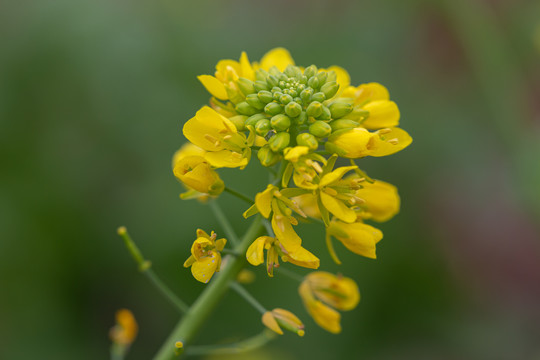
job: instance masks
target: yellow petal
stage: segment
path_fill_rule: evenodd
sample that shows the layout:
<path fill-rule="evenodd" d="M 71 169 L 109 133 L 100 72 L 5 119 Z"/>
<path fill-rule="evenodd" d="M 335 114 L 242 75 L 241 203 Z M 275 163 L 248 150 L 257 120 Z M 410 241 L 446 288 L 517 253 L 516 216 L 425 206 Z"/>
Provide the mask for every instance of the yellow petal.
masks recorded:
<path fill-rule="evenodd" d="M 273 312 L 268 311 L 263 314 L 262 319 L 262 323 L 267 327 L 278 334 L 283 335 L 283 332 L 277 322 L 272 313 Z"/>
<path fill-rule="evenodd" d="M 339 91 L 342 92 L 350 85 L 350 76 L 346 70 L 341 67 L 337 66 L 331 66 L 325 70 L 328 71 L 334 71 L 336 74 L 337 78 L 336 80 L 340 87 L 339 86 Z"/>
<path fill-rule="evenodd" d="M 278 188 L 273 185 L 268 185 L 266 190 L 255 195 L 255 204 L 257 208 L 263 217 L 268 218 L 272 210 L 271 205 L 272 200 L 274 196 L 274 192 Z"/>
<path fill-rule="evenodd" d="M 329 232 L 340 241 L 351 251 L 355 253 L 366 257 L 376 259 L 376 243 L 380 241 L 383 237 L 383 235 L 381 231 L 369 225 L 359 222 L 350 224 L 339 222 L 333 222 L 328 229 Z M 339 227 L 340 231 L 333 231 L 332 227 L 336 226 Z M 344 231 L 347 235 L 347 237 L 340 235 Z"/>
<path fill-rule="evenodd" d="M 269 70 L 272 66 L 276 66 L 281 72 L 289 65 L 294 65 L 294 61 L 291 56 L 288 50 L 281 48 L 275 48 L 266 53 L 262 58 L 260 62 L 260 67 L 265 70 Z"/>
<path fill-rule="evenodd" d="M 213 76 L 209 75 L 201 75 L 197 77 L 209 93 L 215 97 L 221 100 L 228 100 L 228 96 L 225 87 L 223 83 Z"/>
<path fill-rule="evenodd" d="M 314 255 L 306 249 L 302 247 L 300 247 L 293 252 L 287 252 L 287 261 L 295 265 L 307 268 L 313 269 L 317 269 L 320 265 L 320 260 Z"/>
<path fill-rule="evenodd" d="M 227 242 L 228 241 L 224 238 L 222 238 L 215 241 L 215 246 L 217 251 L 222 251 L 224 248 Z"/>
<path fill-rule="evenodd" d="M 376 101 L 373 101 L 366 104 L 363 109 L 369 111 L 369 116 L 362 124 L 365 128 L 374 130 L 383 128 L 394 127 L 399 125 L 400 113 L 398 108 L 395 102 L 386 100 L 380 100 Z"/>
<path fill-rule="evenodd" d="M 319 326 L 328 331 L 332 333 L 336 334 L 341 332 L 341 328 L 340 321 L 341 317 L 340 313 L 330 307 L 325 305 L 319 300 L 315 300 L 306 305 L 306 308 L 314 320 Z"/>
<path fill-rule="evenodd" d="M 217 168 L 221 168 L 225 167 L 230 168 L 243 168 L 248 165 L 249 159 L 236 152 L 228 150 L 223 150 L 219 151 L 208 152 L 205 154 L 205 158 L 213 167 Z"/>
<path fill-rule="evenodd" d="M 242 77 L 246 78 L 250 80 L 255 80 L 255 74 L 247 55 L 246 52 L 241 52 L 240 62 Z"/>
<path fill-rule="evenodd" d="M 357 168 L 357 166 L 349 166 L 345 167 L 340 167 L 327 174 L 323 176 L 319 184 L 319 187 L 323 187 L 333 183 L 334 182 L 339 180 L 349 171 L 353 170 Z"/>
<path fill-rule="evenodd" d="M 378 180 L 373 183 L 364 182 L 362 185 L 364 188 L 357 190 L 356 195 L 365 201 L 364 207 L 366 208 L 365 213 L 360 214 L 364 217 L 379 222 L 383 222 L 388 220 L 398 213 L 400 208 L 400 198 L 397 189 L 394 185 Z"/>
<path fill-rule="evenodd" d="M 318 272 L 313 272 L 306 276 L 306 280 L 310 285 L 311 289 L 316 297 L 324 303 L 340 310 L 346 311 L 351 310 L 356 307 L 360 299 L 360 295 L 357 284 L 350 278 L 342 276 L 337 276 L 331 273 L 322 271 L 316 271 Z"/>
<path fill-rule="evenodd" d="M 284 150 L 285 158 L 284 156 L 285 160 L 291 161 L 293 162 L 297 162 L 300 156 L 305 155 L 309 153 L 309 148 L 306 146 L 296 146 L 292 148 L 288 148 Z"/>
<path fill-rule="evenodd" d="M 328 194 L 321 192 L 320 195 L 322 203 L 327 210 L 339 219 L 345 222 L 350 223 L 355 222 L 357 217 L 355 211 L 344 204 L 343 201 L 337 199 Z"/>
<path fill-rule="evenodd" d="M 221 255 L 213 250 L 210 255 L 202 258 L 194 263 L 191 267 L 191 271 L 195 279 L 203 283 L 208 283 L 212 277 L 219 265 Z"/>
<path fill-rule="evenodd" d="M 364 128 L 355 128 L 330 136 L 326 146 L 329 151 L 338 153 L 340 156 L 348 158 L 358 158 L 367 156 L 371 154 L 368 148 L 371 139 L 375 136 Z"/>
<path fill-rule="evenodd" d="M 412 143 L 412 139 L 408 133 L 404 130 L 400 128 L 393 127 L 389 133 L 385 133 L 382 137 L 375 134 L 371 139 L 368 145 L 369 153 L 370 156 L 378 157 L 390 155 L 402 150 Z"/>
<path fill-rule="evenodd" d="M 267 236 L 263 236 L 256 239 L 249 247 L 246 252 L 246 257 L 248 261 L 251 265 L 258 266 L 264 262 L 264 249 Z"/>
<path fill-rule="evenodd" d="M 193 118 L 187 121 L 183 128 L 183 133 L 189 141 L 207 151 L 218 151 L 224 149 L 222 139 L 224 135 L 229 135 L 236 134 L 237 132 L 236 128 L 232 122 L 208 106 L 205 106 L 199 110 Z"/>
<path fill-rule="evenodd" d="M 301 239 L 296 233 L 293 228 L 292 224 L 290 223 L 289 219 L 282 215 L 276 215 L 275 209 L 271 220 L 272 228 L 274 232 L 276 237 L 280 242 L 288 251 L 293 252 L 297 250 L 301 245 Z"/>
<path fill-rule="evenodd" d="M 382 85 L 378 83 L 372 82 L 373 83 L 362 84 L 356 88 L 355 96 L 354 96 L 356 104 L 363 104 L 370 101 L 383 100 L 389 100 L 389 93 L 387 89 Z"/>
<path fill-rule="evenodd" d="M 176 151 L 174 155 L 173 156 L 172 165 L 173 169 L 177 163 L 184 158 L 188 156 L 204 156 L 204 155 L 206 151 L 199 147 L 189 142 L 186 142 L 180 149 Z"/>

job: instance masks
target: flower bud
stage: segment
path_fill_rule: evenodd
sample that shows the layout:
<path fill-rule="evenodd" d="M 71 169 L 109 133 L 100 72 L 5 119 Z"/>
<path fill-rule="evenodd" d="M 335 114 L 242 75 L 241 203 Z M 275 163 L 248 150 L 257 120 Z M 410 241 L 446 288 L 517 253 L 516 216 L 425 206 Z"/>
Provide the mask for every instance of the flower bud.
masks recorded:
<path fill-rule="evenodd" d="M 302 90 L 300 94 L 300 97 L 304 103 L 307 103 L 310 99 L 313 94 L 313 89 L 309 88 Z"/>
<path fill-rule="evenodd" d="M 275 152 L 279 152 L 289 145 L 290 139 L 290 134 L 286 132 L 279 132 L 271 138 L 269 139 L 268 143 L 270 147 L 271 150 Z"/>
<path fill-rule="evenodd" d="M 250 80 L 245 78 L 238 78 L 237 83 L 238 87 L 243 94 L 247 96 L 247 95 L 252 94 L 256 92 L 253 81 Z"/>
<path fill-rule="evenodd" d="M 351 129 L 359 126 L 357 122 L 352 120 L 346 119 L 338 119 L 340 120 L 335 120 L 329 123 L 331 127 L 333 132 L 338 130 L 347 129 Z"/>
<path fill-rule="evenodd" d="M 261 119 L 256 123 L 255 128 L 256 133 L 261 136 L 265 136 L 271 128 L 270 123 L 271 122 L 267 119 Z"/>
<path fill-rule="evenodd" d="M 314 76 L 309 79 L 307 84 L 312 88 L 314 88 L 315 89 L 319 87 L 319 82 L 318 78 Z"/>
<path fill-rule="evenodd" d="M 339 85 L 334 81 L 324 84 L 321 88 L 321 92 L 323 92 L 327 99 L 329 99 L 333 97 L 337 92 L 339 88 Z"/>
<path fill-rule="evenodd" d="M 291 119 L 287 116 L 283 114 L 279 114 L 272 117 L 270 122 L 271 122 L 272 129 L 273 128 L 277 131 L 284 131 L 288 129 L 291 125 Z"/>
<path fill-rule="evenodd" d="M 287 104 L 293 100 L 293 97 L 291 95 L 287 94 L 282 94 L 284 95 L 280 96 L 279 100 L 282 104 L 286 105 Z"/>
<path fill-rule="evenodd" d="M 292 313 L 283 309 L 277 308 L 263 314 L 262 319 L 263 324 L 273 331 L 283 336 L 283 332 L 281 328 L 295 333 L 300 336 L 304 336 L 305 332 L 303 323 Z"/>
<path fill-rule="evenodd" d="M 258 113 L 247 118 L 245 122 L 245 127 L 251 126 L 254 128 L 259 120 L 265 119 L 267 118 L 265 114 L 259 113 Z"/>
<path fill-rule="evenodd" d="M 281 159 L 281 155 L 272 151 L 269 146 L 270 145 L 264 145 L 258 152 L 257 154 L 258 158 L 263 166 L 267 167 L 271 166 L 275 164 Z"/>
<path fill-rule="evenodd" d="M 320 102 L 316 101 L 312 101 L 308 106 L 306 110 L 306 112 L 308 116 L 316 118 L 322 114 L 323 110 L 323 106 Z"/>
<path fill-rule="evenodd" d="M 332 130 L 330 125 L 327 123 L 323 121 L 315 121 L 314 123 L 310 125 L 309 130 L 310 133 L 315 136 L 321 138 L 326 137 L 331 134 Z"/>
<path fill-rule="evenodd" d="M 292 101 L 285 106 L 285 113 L 290 117 L 295 117 L 299 116 L 302 111 L 302 106 L 296 102 Z"/>
<path fill-rule="evenodd" d="M 267 114 L 272 115 L 276 115 L 282 113 L 283 109 L 282 105 L 279 104 L 274 102 L 270 102 L 265 106 L 264 110 Z"/>
<path fill-rule="evenodd" d="M 306 123 L 308 117 L 305 111 L 302 111 L 299 115 L 295 120 L 298 125 L 301 125 Z"/>
<path fill-rule="evenodd" d="M 349 103 L 343 102 L 333 102 L 329 107 L 330 113 L 331 111 L 331 116 L 333 119 L 337 119 L 342 117 L 350 113 L 353 109 L 353 105 Z"/>
<path fill-rule="evenodd" d="M 269 86 L 268 86 L 267 82 L 259 80 L 258 80 L 254 82 L 254 87 L 257 92 L 264 90 L 269 90 Z"/>
<path fill-rule="evenodd" d="M 249 116 L 258 113 L 258 110 L 252 106 L 248 103 L 244 101 L 237 104 L 235 108 L 237 112 L 243 115 L 247 115 Z"/>
<path fill-rule="evenodd" d="M 296 140 L 298 145 L 303 146 L 305 146 L 312 150 L 316 150 L 318 147 L 318 142 L 316 138 L 312 134 L 308 133 L 302 133 L 297 136 Z"/>
<path fill-rule="evenodd" d="M 319 71 L 316 76 L 319 82 L 320 86 L 322 86 L 326 81 L 327 83 L 327 75 L 328 75 L 326 71 Z"/>
<path fill-rule="evenodd" d="M 327 106 L 322 106 L 323 111 L 322 112 L 319 116 L 318 119 L 323 120 L 330 120 L 331 118 L 331 113 Z"/>
<path fill-rule="evenodd" d="M 273 100 L 273 95 L 270 91 L 264 90 L 262 90 L 258 92 L 258 96 L 259 100 L 266 104 L 272 102 Z"/>
<path fill-rule="evenodd" d="M 284 94 L 280 91 L 276 91 L 274 92 L 273 93 L 273 100 L 279 101 L 280 97 Z"/>
<path fill-rule="evenodd" d="M 304 70 L 304 74 L 307 78 L 311 78 L 312 76 L 316 75 L 318 70 L 316 66 L 314 65 L 310 65 Z"/>
<path fill-rule="evenodd" d="M 268 73 L 268 72 L 262 69 L 259 69 L 255 71 L 255 75 L 256 79 L 257 80 L 261 81 L 266 82 L 266 80 L 269 74 Z"/>
<path fill-rule="evenodd" d="M 246 102 L 250 105 L 258 110 L 262 110 L 265 106 L 266 104 L 264 103 L 259 99 L 257 94 L 250 94 L 246 96 Z"/>
<path fill-rule="evenodd" d="M 326 98 L 324 94 L 325 93 L 319 92 L 315 93 L 311 96 L 311 101 L 323 102 Z"/>
<path fill-rule="evenodd" d="M 272 75 L 269 75 L 266 81 L 267 81 L 268 84 L 274 87 L 278 85 L 279 81 L 279 80 L 276 76 Z"/>
<path fill-rule="evenodd" d="M 238 131 L 244 131 L 245 129 L 245 124 L 248 117 L 244 115 L 238 115 L 234 116 L 229 118 L 229 119 L 235 126 Z"/>

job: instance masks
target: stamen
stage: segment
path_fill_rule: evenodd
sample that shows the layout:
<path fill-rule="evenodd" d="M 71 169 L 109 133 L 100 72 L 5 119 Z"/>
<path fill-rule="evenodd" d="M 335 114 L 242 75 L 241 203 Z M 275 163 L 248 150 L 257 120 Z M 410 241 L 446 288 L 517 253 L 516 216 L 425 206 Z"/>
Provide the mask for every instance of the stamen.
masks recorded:
<path fill-rule="evenodd" d="M 397 138 L 394 138 L 387 141 L 387 142 L 391 144 L 396 145 L 400 142 L 399 141 Z"/>
<path fill-rule="evenodd" d="M 335 197 L 336 195 L 337 197 L 338 193 L 335 189 L 328 187 L 327 186 L 324 190 L 324 192 L 330 195 Z"/>
<path fill-rule="evenodd" d="M 386 133 L 390 133 L 393 131 L 389 128 L 384 128 L 377 131 L 377 133 L 381 135 L 388 134 Z"/>
<path fill-rule="evenodd" d="M 213 136 L 209 134 L 205 134 L 204 137 L 204 138 L 210 142 L 215 146 L 217 147 L 220 146 L 220 141 Z"/>

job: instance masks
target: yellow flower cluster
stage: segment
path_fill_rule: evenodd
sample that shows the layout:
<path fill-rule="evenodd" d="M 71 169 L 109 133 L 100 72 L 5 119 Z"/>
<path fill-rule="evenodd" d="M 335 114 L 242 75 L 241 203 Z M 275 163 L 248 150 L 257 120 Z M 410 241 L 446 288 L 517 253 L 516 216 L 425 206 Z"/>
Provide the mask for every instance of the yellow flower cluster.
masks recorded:
<path fill-rule="evenodd" d="M 368 83 L 352 86 L 348 72 L 337 66 L 325 68 L 297 66 L 287 50 L 279 48 L 270 51 L 258 62 L 250 62 L 246 54 L 242 53 L 239 60 L 220 60 L 213 75 L 202 75 L 197 78 L 211 95 L 210 106 L 204 106 L 183 126 L 183 133 L 189 142 L 176 153 L 173 160 L 173 173 L 188 189 L 183 198 L 200 198 L 217 197 L 226 187 L 216 170 L 220 168 L 245 168 L 250 162 L 252 153 L 256 153 L 260 163 L 277 174 L 277 180 L 256 195 L 253 204 L 244 214 L 245 218 L 258 213 L 269 222 L 268 233 L 255 239 L 245 254 L 249 263 L 255 266 L 265 263 L 268 275 L 272 276 L 280 261 L 311 269 L 319 269 L 320 259 L 308 250 L 295 229 L 299 218 L 324 224 L 328 249 L 333 259 L 340 264 L 331 239 L 336 239 L 352 252 L 370 258 L 376 258 L 376 245 L 383 237 L 382 232 L 364 221 L 385 222 L 399 212 L 400 202 L 396 187 L 388 183 L 372 179 L 356 165 L 355 159 L 391 155 L 407 147 L 413 141 L 408 133 L 399 127 L 400 113 L 396 103 L 391 101 L 388 90 L 379 83 Z M 336 310 L 351 310 L 359 301 L 359 290 L 353 280 L 323 272 L 316 272 L 307 276 L 300 287 L 300 293 L 307 310 L 321 327 L 335 333 L 340 331 L 340 315 Z M 197 237 L 185 266 L 190 266 L 195 279 L 206 283 L 219 268 L 225 239 L 215 240 L 215 234 L 209 235 L 198 229 Z M 263 322 L 276 331 L 285 323 L 303 333 L 296 320 L 276 309 L 264 316 Z"/>

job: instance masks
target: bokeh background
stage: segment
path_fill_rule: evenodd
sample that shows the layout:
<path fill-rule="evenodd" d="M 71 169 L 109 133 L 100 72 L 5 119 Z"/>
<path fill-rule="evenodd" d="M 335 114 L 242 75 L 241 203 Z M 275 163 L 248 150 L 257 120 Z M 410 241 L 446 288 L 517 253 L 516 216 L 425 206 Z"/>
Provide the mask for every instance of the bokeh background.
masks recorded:
<path fill-rule="evenodd" d="M 267 307 L 285 307 L 296 312 L 308 327 L 304 339 L 286 334 L 257 353 L 246 354 L 244 358 L 321 359 L 540 359 L 540 2 L 520 0 L 488 0 L 247 1 L 94 0 L 4 1 L 0 13 L 0 284 L 0 359 L 108 359 L 108 331 L 114 322 L 114 311 L 125 306 L 133 311 L 141 328 L 128 359 L 150 359 L 179 318 L 175 311 L 137 271 L 115 230 L 125 224 L 158 274 L 189 303 L 205 288 L 182 267 L 196 228 L 221 230 L 207 208 L 195 201 L 183 202 L 177 196 L 183 190 L 170 169 L 171 155 L 184 141 L 180 128 L 209 97 L 195 75 L 211 73 L 219 58 L 237 58 L 244 49 L 253 62 L 274 46 L 288 47 L 298 64 L 339 65 L 349 70 L 353 83 L 377 81 L 387 86 L 402 112 L 402 125 L 415 139 L 411 147 L 393 156 L 360 161 L 370 176 L 397 184 L 402 198 L 402 211 L 395 219 L 380 226 L 385 235 L 374 262 L 338 248 L 345 265 L 335 266 L 326 253 L 322 230 L 303 226 L 299 230 L 315 253 L 320 254 L 324 269 L 345 274 L 357 280 L 364 298 L 356 310 L 343 314 L 343 333 L 337 337 L 317 327 L 302 308 L 294 282 L 283 276 L 268 280 L 262 268 L 255 269 L 258 281 L 247 288 Z M 197 340 L 200 345 L 250 337 L 262 329 L 258 313 L 232 292 L 226 296 Z M 255 160 L 245 171 L 227 170 L 221 173 L 229 186 L 253 195 L 267 184 Z M 240 215 L 246 205 L 224 193 L 221 199 L 238 233 L 248 224 Z"/>

